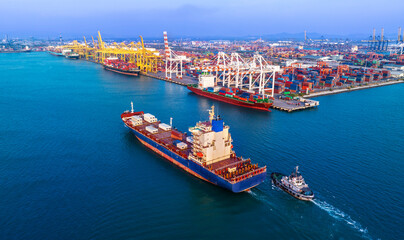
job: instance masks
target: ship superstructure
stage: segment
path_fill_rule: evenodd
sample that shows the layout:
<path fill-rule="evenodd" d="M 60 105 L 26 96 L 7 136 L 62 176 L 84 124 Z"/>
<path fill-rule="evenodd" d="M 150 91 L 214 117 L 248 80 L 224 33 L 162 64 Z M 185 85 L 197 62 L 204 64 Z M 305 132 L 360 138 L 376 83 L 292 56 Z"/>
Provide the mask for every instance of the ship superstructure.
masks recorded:
<path fill-rule="evenodd" d="M 234 192 L 241 192 L 253 188 L 265 180 L 266 176 L 266 166 L 260 167 L 256 164 L 252 164 L 250 159 L 245 159 L 241 157 L 237 157 L 232 148 L 232 140 L 229 128 L 219 116 L 214 115 L 214 106 L 209 111 L 209 121 L 199 122 L 194 127 L 188 128 L 192 135 L 187 137 L 187 134 L 171 128 L 171 125 L 163 123 L 157 119 L 154 115 L 142 112 L 134 112 L 132 106 L 132 111 L 127 111 L 120 115 L 126 126 L 133 130 L 137 138 L 146 146 L 165 158 L 186 171 L 197 177 Z"/>
<path fill-rule="evenodd" d="M 193 138 L 192 154 L 190 156 L 192 159 L 206 165 L 210 165 L 221 161 L 225 159 L 229 159 L 234 153 L 232 150 L 232 140 L 231 136 L 229 132 L 229 126 L 224 125 L 223 120 L 219 116 L 217 117 L 214 116 L 214 105 L 209 112 L 209 121 L 203 122 L 198 122 L 195 127 L 188 128 L 192 134 Z"/>

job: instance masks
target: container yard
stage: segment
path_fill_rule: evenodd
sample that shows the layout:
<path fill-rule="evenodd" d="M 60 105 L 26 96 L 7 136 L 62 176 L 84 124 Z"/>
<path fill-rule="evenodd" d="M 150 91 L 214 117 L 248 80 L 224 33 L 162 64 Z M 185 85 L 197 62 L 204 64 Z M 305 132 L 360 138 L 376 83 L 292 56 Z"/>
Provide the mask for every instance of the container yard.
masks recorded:
<path fill-rule="evenodd" d="M 319 43 L 309 39 L 305 36 L 305 42 L 267 42 L 260 39 L 255 41 L 211 41 L 169 42 L 167 32 L 163 33 L 161 43 L 145 43 L 140 35 L 140 42 L 111 42 L 105 43 L 99 31 L 95 42 L 94 37 L 89 44 L 84 37 L 83 42 L 73 41 L 65 45 L 49 47 L 49 52 L 54 55 L 59 55 L 64 51 L 68 50 L 78 54 L 79 58 L 104 65 L 105 69 L 119 73 L 134 76 L 141 74 L 158 79 L 185 86 L 193 92 L 199 95 L 236 105 L 264 110 L 274 109 L 289 112 L 311 108 L 319 106 L 319 102 L 307 98 L 379 86 L 383 86 L 387 82 L 391 85 L 402 81 L 392 81 L 404 77 L 404 56 L 399 48 L 394 53 L 386 54 L 368 50 L 365 45 L 357 45 L 338 43 L 332 45 L 326 42 Z M 200 78 L 207 74 L 213 76 L 213 81 L 207 85 Z M 254 104 L 264 100 L 269 103 L 263 108 L 254 107 Z M 244 93 L 244 97 L 235 93 Z M 239 101 L 245 99 L 245 104 Z M 224 95 L 220 98 L 221 90 Z M 222 89 L 231 89 L 231 92 Z"/>

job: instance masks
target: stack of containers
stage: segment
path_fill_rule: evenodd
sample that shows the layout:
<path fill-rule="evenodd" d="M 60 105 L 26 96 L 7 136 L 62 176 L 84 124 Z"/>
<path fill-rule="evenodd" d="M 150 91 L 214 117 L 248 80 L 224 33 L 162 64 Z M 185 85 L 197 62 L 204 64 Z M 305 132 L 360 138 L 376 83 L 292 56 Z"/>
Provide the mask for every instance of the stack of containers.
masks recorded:
<path fill-rule="evenodd" d="M 391 77 L 390 71 L 386 70 L 384 70 L 382 72 L 383 76 L 383 80 L 384 79 Z"/>
<path fill-rule="evenodd" d="M 358 73 L 360 74 L 357 74 L 356 81 L 358 83 L 362 83 L 363 79 L 363 75 L 364 76 L 362 73 Z"/>
<path fill-rule="evenodd" d="M 289 89 L 291 93 L 299 93 L 300 91 L 300 84 L 296 81 L 295 81 L 290 85 Z"/>
<path fill-rule="evenodd" d="M 275 82 L 274 87 L 274 93 L 278 94 L 282 93 L 285 89 L 285 83 L 281 82 Z"/>
<path fill-rule="evenodd" d="M 328 88 L 329 87 L 333 87 L 335 83 L 335 81 L 334 83 L 335 78 L 331 76 L 327 76 L 325 79 L 325 83 L 324 86 Z"/>

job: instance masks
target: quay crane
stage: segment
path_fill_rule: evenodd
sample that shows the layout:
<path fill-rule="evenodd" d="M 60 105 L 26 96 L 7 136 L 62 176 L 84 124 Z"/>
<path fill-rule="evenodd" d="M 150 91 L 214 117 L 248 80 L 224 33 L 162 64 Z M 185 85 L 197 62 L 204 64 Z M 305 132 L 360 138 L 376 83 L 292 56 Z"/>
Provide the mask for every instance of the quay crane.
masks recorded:
<path fill-rule="evenodd" d="M 119 43 L 114 42 L 109 44 L 103 41 L 100 31 L 98 30 L 97 43 L 92 36 L 92 42 L 93 46 L 91 48 L 88 44 L 84 36 L 84 45 L 75 40 L 69 44 L 65 45 L 60 48 L 65 49 L 70 49 L 75 52 L 79 54 L 80 58 L 93 61 L 98 63 L 103 64 L 107 58 L 117 58 L 123 61 L 134 63 L 139 67 L 140 71 L 147 73 L 150 72 L 157 72 L 158 65 L 162 63 L 161 57 L 155 49 L 146 48 L 143 39 L 140 35 L 140 42 L 136 43 L 132 42 L 127 45 L 123 42 Z"/>
<path fill-rule="evenodd" d="M 167 32 L 165 31 L 163 32 L 164 36 L 165 54 L 165 78 L 171 80 L 172 78 L 172 74 L 175 74 L 176 77 L 182 79 L 183 75 L 183 62 L 189 61 L 190 60 L 185 57 L 187 56 L 177 55 L 170 47 L 169 49 L 168 43 Z"/>
<path fill-rule="evenodd" d="M 235 87 L 248 90 L 249 91 L 258 91 L 258 93 L 264 95 L 269 89 L 273 98 L 274 94 L 275 75 L 281 71 L 280 66 L 273 65 L 271 62 L 267 62 L 262 55 L 256 53 L 251 59 L 245 60 L 237 53 L 232 53 L 230 56 L 223 52 L 219 52 L 215 58 L 213 58 L 211 62 L 206 65 L 197 67 L 195 69 L 210 73 L 216 76 L 215 81 L 215 85 L 221 85 L 225 87 Z M 272 89 L 267 87 L 271 81 L 272 85 Z"/>

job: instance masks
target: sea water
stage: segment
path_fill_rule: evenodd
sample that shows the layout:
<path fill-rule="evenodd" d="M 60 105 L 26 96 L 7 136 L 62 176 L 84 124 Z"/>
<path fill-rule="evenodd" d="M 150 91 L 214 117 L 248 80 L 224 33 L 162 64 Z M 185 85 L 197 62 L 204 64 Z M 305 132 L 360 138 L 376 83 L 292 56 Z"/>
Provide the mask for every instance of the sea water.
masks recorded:
<path fill-rule="evenodd" d="M 106 71 L 98 64 L 52 56 L 46 53 L 0 54 L 0 239 L 263 239 L 404 239 L 402 224 L 404 220 L 404 103 L 403 98 L 404 84 L 400 84 L 315 98 L 321 102 L 317 109 L 288 113 L 278 111 L 264 112 L 239 107 L 197 96 L 181 86 L 147 77 L 130 77 Z M 198 121 L 208 119 L 208 109 L 214 104 L 218 113 L 230 127 L 236 153 L 268 168 L 268 173 L 275 171 L 289 174 L 297 164 L 306 181 L 317 196 L 313 202 L 299 201 L 272 185 L 269 179 L 249 192 L 235 194 L 191 176 L 142 145 L 121 121 L 120 114 L 129 108 L 132 100 L 135 109 L 156 115 L 159 120 L 166 123 L 173 117 L 173 125 L 184 132 Z"/>

